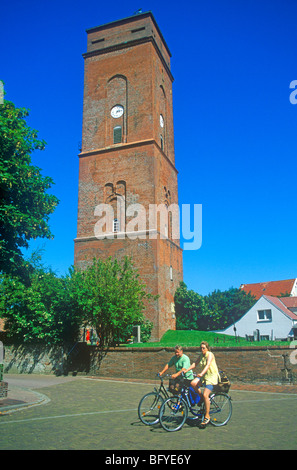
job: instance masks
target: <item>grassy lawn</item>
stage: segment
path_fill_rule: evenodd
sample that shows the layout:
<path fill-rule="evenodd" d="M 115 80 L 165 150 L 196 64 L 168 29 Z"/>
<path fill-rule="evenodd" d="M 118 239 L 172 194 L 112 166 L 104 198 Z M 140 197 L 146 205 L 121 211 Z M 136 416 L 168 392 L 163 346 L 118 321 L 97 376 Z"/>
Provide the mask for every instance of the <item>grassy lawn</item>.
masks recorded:
<path fill-rule="evenodd" d="M 225 335 L 211 332 L 197 331 L 193 330 L 189 331 L 185 330 L 168 330 L 163 336 L 160 342 L 137 343 L 133 345 L 126 345 L 130 347 L 173 347 L 176 345 L 180 345 L 184 347 L 196 347 L 200 345 L 201 341 L 207 341 L 211 347 L 241 347 L 264 346 L 276 346 L 280 345 L 285 346 L 290 344 L 288 342 L 276 341 L 247 342 L 245 338 L 237 338 L 237 342 L 234 336 Z"/>

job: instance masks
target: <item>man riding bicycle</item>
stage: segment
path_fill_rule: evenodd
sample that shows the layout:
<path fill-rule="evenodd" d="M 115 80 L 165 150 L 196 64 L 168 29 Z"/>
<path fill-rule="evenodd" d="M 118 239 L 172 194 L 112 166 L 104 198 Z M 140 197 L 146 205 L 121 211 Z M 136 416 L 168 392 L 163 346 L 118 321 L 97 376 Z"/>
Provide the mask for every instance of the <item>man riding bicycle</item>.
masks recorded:
<path fill-rule="evenodd" d="M 161 377 L 170 367 L 175 366 L 176 373 L 171 376 L 174 380 L 175 379 L 188 369 L 190 368 L 191 364 L 189 357 L 183 353 L 183 349 L 182 346 L 177 345 L 174 349 L 175 349 L 175 355 L 172 357 L 159 374 Z M 185 378 L 186 378 L 192 381 L 194 377 L 192 370 L 190 370 L 185 374 Z"/>

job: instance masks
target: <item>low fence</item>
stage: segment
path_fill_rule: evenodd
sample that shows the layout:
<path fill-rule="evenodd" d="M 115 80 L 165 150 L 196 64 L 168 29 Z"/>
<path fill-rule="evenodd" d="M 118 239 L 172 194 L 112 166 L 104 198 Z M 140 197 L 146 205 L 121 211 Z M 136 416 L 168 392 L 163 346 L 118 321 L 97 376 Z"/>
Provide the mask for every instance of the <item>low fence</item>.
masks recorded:
<path fill-rule="evenodd" d="M 88 346 L 84 343 L 78 343 L 75 347 L 64 349 L 62 347 L 48 348 L 39 345 L 33 346 L 5 346 L 4 373 L 8 373 L 71 374 L 99 375 L 105 377 L 151 379 L 159 372 L 174 354 L 174 348 L 152 348 L 120 347 L 112 349 L 102 355 L 98 348 L 94 346 Z M 226 371 L 232 382 L 254 382 L 297 383 L 297 350 L 284 346 L 274 346 L 270 348 L 257 346 L 226 348 L 216 347 L 212 348 L 219 368 Z M 185 348 L 184 353 L 188 355 L 191 361 L 196 360 L 200 353 L 199 348 Z"/>

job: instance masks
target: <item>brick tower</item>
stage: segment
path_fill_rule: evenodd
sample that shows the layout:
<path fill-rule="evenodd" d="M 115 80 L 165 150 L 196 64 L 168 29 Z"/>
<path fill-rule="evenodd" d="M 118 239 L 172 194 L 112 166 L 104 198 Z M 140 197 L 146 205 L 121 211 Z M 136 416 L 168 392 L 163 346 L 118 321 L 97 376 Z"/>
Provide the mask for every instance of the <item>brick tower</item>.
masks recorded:
<path fill-rule="evenodd" d="M 182 251 L 177 238 L 173 236 L 173 217 L 170 207 L 177 207 L 178 200 L 177 172 L 175 166 L 172 97 L 172 75 L 170 71 L 170 52 L 152 14 L 147 12 L 87 30 L 88 38 L 87 51 L 84 55 L 85 64 L 82 150 L 79 156 L 79 191 L 77 237 L 75 241 L 75 265 L 83 268 L 94 256 L 100 258 L 131 256 L 143 282 L 147 285 L 148 291 L 160 298 L 148 305 L 145 314 L 154 324 L 151 340 L 159 340 L 168 329 L 175 329 L 174 294 L 182 278 Z M 103 219 L 102 204 L 109 205 L 113 210 L 112 221 L 106 218 L 105 232 L 101 237 L 96 228 Z M 151 209 L 158 206 L 165 209 L 165 221 Z"/>

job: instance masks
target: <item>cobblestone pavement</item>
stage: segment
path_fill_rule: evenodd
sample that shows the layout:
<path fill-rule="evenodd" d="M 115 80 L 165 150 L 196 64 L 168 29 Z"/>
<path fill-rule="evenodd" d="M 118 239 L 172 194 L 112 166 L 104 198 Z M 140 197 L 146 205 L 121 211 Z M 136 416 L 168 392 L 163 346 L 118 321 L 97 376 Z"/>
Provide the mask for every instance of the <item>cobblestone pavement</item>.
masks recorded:
<path fill-rule="evenodd" d="M 161 451 L 184 453 L 188 451 L 206 450 L 263 449 L 267 450 L 296 449 L 297 386 L 291 385 L 282 386 L 270 385 L 234 384 L 230 390 L 233 406 L 233 413 L 230 422 L 222 428 L 216 428 L 210 425 L 204 430 L 185 424 L 179 432 L 167 433 L 158 425 L 151 427 L 143 425 L 139 420 L 137 414 L 137 406 L 141 397 L 153 388 L 154 381 L 124 380 L 78 377 L 28 376 L 13 376 L 7 375 L 4 379 L 15 392 L 16 401 L 18 389 L 20 403 L 11 405 L 0 402 L 0 450 L 34 449 L 33 450 L 69 449 L 117 451 Z"/>

